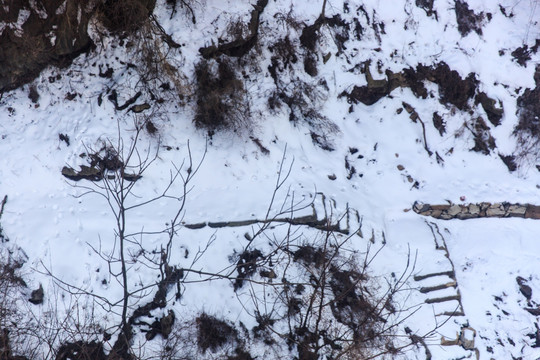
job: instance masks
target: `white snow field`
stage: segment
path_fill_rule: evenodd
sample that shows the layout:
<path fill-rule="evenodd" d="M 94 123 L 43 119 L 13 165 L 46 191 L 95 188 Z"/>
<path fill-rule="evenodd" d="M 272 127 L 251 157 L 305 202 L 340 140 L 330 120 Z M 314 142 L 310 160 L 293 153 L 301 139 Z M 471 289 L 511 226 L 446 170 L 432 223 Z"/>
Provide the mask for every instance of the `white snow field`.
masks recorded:
<path fill-rule="evenodd" d="M 62 168 L 89 165 L 89 155 L 107 144 L 127 151 L 137 137 L 136 153 L 128 165 L 151 161 L 126 198 L 126 227 L 126 234 L 135 234 L 126 245 L 129 298 L 128 314 L 153 299 L 165 270 L 152 262 L 166 249 L 170 265 L 186 269 L 181 280 L 168 290 L 166 305 L 151 312 L 156 319 L 174 311 L 176 332 L 189 334 L 184 350 L 196 359 L 233 358 L 234 345 L 202 351 L 197 345 L 195 318 L 204 312 L 237 326 L 246 351 L 255 359 L 301 358 L 297 347 L 278 342 L 272 347 L 248 332 L 256 325 L 256 311 L 283 315 L 282 295 L 271 285 L 307 275 L 282 251 L 288 244 L 322 246 L 325 233 L 310 226 L 280 222 L 248 222 L 236 227 L 211 227 L 206 223 L 292 218 L 313 215 L 319 220 L 326 218 L 349 234 L 333 232 L 329 248 L 347 239 L 343 247 L 345 262 L 372 260 L 366 270 L 373 298 L 381 298 L 397 282 L 401 287 L 392 295 L 397 312 L 384 314 L 396 326 L 390 330 L 396 346 L 406 346 L 400 354 L 372 352 L 380 358 L 425 359 L 540 359 L 538 318 L 534 314 L 540 303 L 540 221 L 535 219 L 493 218 L 439 220 L 412 212 L 415 201 L 432 204 L 502 202 L 540 205 L 540 172 L 536 169 L 539 148 L 516 158 L 517 170 L 511 172 L 499 155 L 517 155 L 521 148 L 513 132 L 519 120 L 517 99 L 535 86 L 534 76 L 540 57 L 534 50 L 522 66 L 511 53 L 522 45 L 533 47 L 540 36 L 540 9 L 534 0 L 465 0 L 475 14 L 483 13 L 480 33 L 473 30 L 463 36 L 458 30 L 454 0 L 433 0 L 431 15 L 419 5 L 430 1 L 327 0 L 325 17 L 339 16 L 347 26 L 323 24 L 314 50 L 305 50 L 299 40 L 303 27 L 315 23 L 324 1 L 270 0 L 260 15 L 258 44 L 242 59 L 219 55 L 246 72 L 241 79 L 249 109 L 239 108 L 248 124 L 212 133 L 193 124 L 197 111 L 195 67 L 201 60 L 200 48 L 232 40 L 225 31 L 231 22 L 248 22 L 256 1 L 202 0 L 190 2 L 197 21 L 192 24 L 189 11 L 178 2 L 175 14 L 169 2 L 158 0 L 153 16 L 181 48 L 171 50 L 163 42 L 154 46 L 166 53 L 182 81 L 175 84 L 163 72 L 161 81 L 177 88 L 154 95 L 131 64 L 137 61 L 143 35 L 122 41 L 112 36 L 101 37 L 98 24 L 91 28 L 96 49 L 75 59 L 67 69 L 47 68 L 30 84 L 0 95 L 0 197 L 7 196 L 0 222 L 5 241 L 0 244 L 3 259 L 25 259 L 20 272 L 28 286 L 14 293 L 22 322 L 47 332 L 52 317 L 73 319 L 76 308 L 79 321 L 111 333 L 104 350 L 110 351 L 120 331 L 123 293 L 119 262 L 107 262 L 107 255 L 119 256 L 116 218 L 104 195 L 105 180 L 71 180 L 62 175 Z M 433 80 L 421 80 L 428 94 L 422 99 L 408 86 L 399 86 L 370 105 L 349 100 L 342 94 L 367 85 L 367 72 L 377 81 L 417 65 L 434 66 L 444 63 L 464 79 L 472 72 L 478 88 L 505 110 L 498 126 L 488 121 L 485 109 L 470 97 L 463 108 L 441 100 L 441 89 Z M 252 276 L 253 282 L 237 287 L 234 279 L 205 275 L 213 273 L 234 278 L 239 254 L 254 249 L 273 254 L 260 268 L 274 271 L 276 276 L 263 275 L 259 268 Z M 159 358 L 166 340 L 144 338 L 154 318 L 142 317 L 134 328 L 133 347 L 141 358 Z M 271 73 L 273 43 L 288 36 L 297 52 L 297 62 L 282 66 L 276 82 Z M 311 87 L 296 107 L 285 104 L 270 110 L 268 103 L 275 89 L 287 93 L 301 82 Z M 484 153 L 475 151 L 475 119 L 482 117 L 495 146 Z M 114 89 L 121 105 L 141 91 L 135 104 L 148 103 L 151 108 L 139 113 L 117 109 L 109 97 Z M 41 283 L 45 301 L 37 306 L 26 301 Z M 306 56 L 315 56 L 317 75 L 306 74 L 303 62 Z M 44 344 L 35 349 L 36 358 L 55 358 L 54 352 Z M 289 321 L 276 322 L 271 338 L 288 332 Z M 165 230 L 182 208 L 172 243 Z M 157 130 L 136 132 L 136 124 L 150 120 Z M 76 335 L 58 335 L 52 345 L 79 340 Z M 440 133 L 432 121 L 435 112 L 444 119 L 445 131 Z M 35 86 L 40 96 L 36 103 L 28 98 L 29 86 Z M 170 185 L 177 168 L 184 179 L 193 175 L 184 190 L 182 177 Z M 328 349 L 318 353 L 320 359 L 332 358 Z M 98 75 L 109 67 L 113 70 L 111 78 Z M 347 33 L 349 38 L 341 44 L 335 35 Z M 167 189 L 168 196 L 146 204 Z M 410 119 L 409 105 L 420 120 Z M 249 240 L 263 226 L 266 232 Z M 319 112 L 312 117 L 301 109 Z M 302 114 L 292 122 L 291 113 Z M 92 335 L 84 340 L 103 339 Z"/>

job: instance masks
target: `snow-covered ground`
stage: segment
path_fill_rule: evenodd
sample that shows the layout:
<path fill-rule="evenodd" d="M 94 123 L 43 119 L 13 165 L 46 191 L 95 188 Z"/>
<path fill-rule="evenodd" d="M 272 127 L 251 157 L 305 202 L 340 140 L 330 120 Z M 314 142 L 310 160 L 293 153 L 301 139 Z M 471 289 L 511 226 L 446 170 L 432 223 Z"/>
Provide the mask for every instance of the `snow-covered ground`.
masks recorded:
<path fill-rule="evenodd" d="M 540 279 L 536 263 L 540 262 L 539 221 L 530 219 L 480 219 L 443 221 L 425 218 L 410 210 L 415 200 L 435 204 L 481 202 L 539 203 L 540 177 L 534 158 L 526 158 L 512 174 L 498 156 L 515 153 L 517 144 L 512 132 L 518 121 L 516 99 L 528 88 L 533 88 L 538 54 L 521 67 L 510 53 L 523 45 L 533 46 L 540 33 L 536 0 L 468 1 L 469 9 L 486 15 L 481 26 L 482 34 L 472 31 L 464 37 L 458 32 L 454 1 L 435 1 L 431 17 L 411 0 L 379 1 L 327 1 L 326 16 L 340 15 L 348 24 L 359 23 L 364 33 L 345 42 L 341 55 L 331 27 L 323 25 L 314 55 L 319 58 L 316 78 L 305 74 L 301 60 L 291 65 L 290 76 L 315 86 L 325 80 L 324 96 L 313 104 L 333 127 L 324 128 L 334 151 L 324 150 L 311 139 L 317 130 L 307 121 L 290 122 L 288 106 L 270 112 L 266 102 L 275 85 L 268 69 L 272 55 L 268 46 L 288 35 L 298 47 L 300 33 L 276 15 L 290 13 L 301 23 L 312 24 L 320 13 L 322 2 L 270 1 L 261 16 L 259 46 L 255 49 L 258 68 L 249 68 L 244 83 L 249 95 L 252 128 L 238 134 L 230 131 L 218 132 L 211 137 L 193 125 L 195 98 L 188 99 L 186 106 L 168 93 L 165 103 L 158 105 L 145 90 L 136 103 L 148 102 L 153 108 L 140 114 L 117 110 L 107 96 L 116 88 L 122 103 L 141 89 L 137 72 L 124 65 L 135 56 L 129 48 L 109 39 L 65 69 L 47 68 L 33 83 L 41 96 L 35 104 L 28 97 L 28 86 L 3 94 L 0 103 L 0 196 L 9 196 L 0 221 L 9 241 L 0 245 L 6 249 L 21 248 L 28 258 L 22 270 L 30 288 L 21 291 L 22 300 L 42 283 L 45 291 L 45 304 L 31 307 L 36 314 L 45 314 L 53 303 L 63 303 L 50 272 L 58 279 L 115 302 L 122 298 L 122 288 L 109 273 L 106 261 L 92 249 L 114 252 L 114 217 L 104 197 L 86 191 L 97 187 L 86 179 L 75 183 L 61 175 L 62 168 L 89 164 L 80 154 L 101 149 L 104 140 L 116 144 L 120 135 L 127 149 L 134 138 L 134 123 L 150 113 L 158 135 L 140 132 L 138 148 L 142 155 L 158 156 L 135 185 L 127 204 L 136 204 L 159 195 L 169 184 L 171 172 L 185 162 L 181 174 L 186 175 L 188 156 L 201 165 L 190 184 L 181 221 L 186 224 L 264 219 L 271 203 L 270 215 L 292 196 L 303 205 L 313 200 L 318 216 L 332 207 L 335 216 L 358 212 L 361 222 L 351 216 L 350 229 L 361 226 L 362 236 L 352 236 L 350 246 L 362 254 L 374 233 L 373 248 L 382 248 L 370 266 L 370 273 L 383 282 L 405 271 L 407 294 L 402 301 L 416 311 L 399 326 L 402 333 L 406 326 L 419 335 L 429 333 L 426 343 L 434 359 L 478 358 L 485 359 L 540 359 L 540 350 L 534 347 L 538 321 L 524 308 L 535 308 L 540 301 Z M 475 140 L 463 124 L 481 115 L 487 121 L 484 110 L 470 99 L 471 111 L 440 103 L 438 86 L 426 80 L 427 99 L 417 98 L 409 87 L 399 87 L 372 105 L 350 104 L 339 94 L 367 84 L 365 75 L 357 66 L 367 61 L 373 78 L 383 80 L 385 69 L 397 73 L 407 68 L 444 62 L 464 78 L 473 71 L 480 90 L 501 103 L 505 111 L 499 126 L 487 123 L 497 147 L 487 155 L 470 151 Z M 164 1 L 158 1 L 155 15 L 166 32 L 183 47 L 169 54 L 185 77 L 193 79 L 194 64 L 200 61 L 199 48 L 216 43 L 232 20 L 250 21 L 251 1 L 203 0 L 192 5 L 198 22 L 192 25 L 184 8 L 173 16 Z M 231 267 L 230 256 L 247 245 L 244 235 L 257 227 L 207 228 L 197 230 L 181 227 L 173 244 L 171 262 L 187 268 L 212 239 L 195 269 L 211 272 Z M 232 282 L 222 281 L 188 284 L 199 275 L 188 275 L 181 300 L 168 305 L 181 318 L 188 319 L 204 311 L 235 322 L 242 321 L 249 329 L 255 325 L 244 296 L 233 291 Z M 127 221 L 128 232 L 164 230 L 179 208 L 179 200 L 165 198 L 130 211 Z M 131 269 L 133 288 L 155 283 L 156 272 L 135 263 Z M 147 251 L 167 244 L 166 233 L 141 239 Z M 118 323 L 118 316 L 96 308 L 96 318 L 110 326 Z M 445 341 L 455 340 L 461 332 L 474 339 L 474 344 L 442 346 Z M 412 122 L 402 103 L 410 104 L 425 124 L 425 140 L 420 122 Z M 435 111 L 446 120 L 446 132 L 441 135 L 431 120 Z M 407 349 L 403 358 L 426 358 L 422 345 Z M 529 301 L 522 293 L 516 278 L 521 276 L 533 292 Z M 455 282 L 455 286 L 422 294 L 420 288 Z M 177 181 L 169 190 L 170 195 L 182 194 L 182 181 Z M 278 176 L 285 181 L 272 204 L 272 198 Z M 111 79 L 98 76 L 107 66 L 114 70 Z M 430 303 L 425 300 L 457 295 L 453 300 Z M 421 276 L 452 271 L 453 277 Z M 459 317 L 439 314 L 461 310 Z M 311 206 L 294 215 L 310 215 Z M 264 350 L 252 349 L 252 355 L 264 355 Z M 59 133 L 69 136 L 69 144 L 59 138 Z M 140 301 L 152 299 L 151 292 Z M 69 101 L 66 94 L 78 94 Z M 415 268 L 406 268 L 409 259 Z M 49 81 L 60 73 L 61 79 Z"/>

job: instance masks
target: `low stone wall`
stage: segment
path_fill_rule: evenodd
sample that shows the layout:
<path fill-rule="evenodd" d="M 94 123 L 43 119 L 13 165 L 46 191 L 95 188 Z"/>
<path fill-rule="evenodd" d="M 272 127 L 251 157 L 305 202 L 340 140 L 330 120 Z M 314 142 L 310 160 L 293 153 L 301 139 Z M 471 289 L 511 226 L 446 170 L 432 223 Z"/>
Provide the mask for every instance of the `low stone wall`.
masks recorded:
<path fill-rule="evenodd" d="M 513 204 L 505 202 L 501 203 L 493 203 L 485 202 L 473 204 L 441 204 L 435 205 L 415 202 L 412 208 L 418 214 L 444 220 L 457 219 L 464 220 L 468 219 L 493 217 L 498 218 L 515 217 L 535 219 L 540 219 L 540 206 L 528 204 Z"/>

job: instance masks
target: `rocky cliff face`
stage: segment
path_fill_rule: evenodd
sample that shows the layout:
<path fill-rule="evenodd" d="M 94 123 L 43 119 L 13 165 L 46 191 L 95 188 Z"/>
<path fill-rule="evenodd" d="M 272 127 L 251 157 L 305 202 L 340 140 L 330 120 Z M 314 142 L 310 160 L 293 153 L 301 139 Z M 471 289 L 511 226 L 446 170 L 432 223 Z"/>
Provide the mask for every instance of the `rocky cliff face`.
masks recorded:
<path fill-rule="evenodd" d="M 27 0 L 12 0 L 0 9 L 0 91 L 10 90 L 30 81 L 45 67 L 50 64 L 60 65 L 66 65 L 77 55 L 91 48 L 92 42 L 87 33 L 88 22 L 95 8 L 94 2 L 78 1 L 48 0 L 31 1 Z"/>
<path fill-rule="evenodd" d="M 6 0 L 0 8 L 0 92 L 11 90 L 31 81 L 48 65 L 65 66 L 69 64 L 72 59 L 92 48 L 94 44 L 88 34 L 88 25 L 91 18 L 98 12 L 102 18 L 104 24 L 114 24 L 116 28 L 109 30 L 120 31 L 133 28 L 133 21 L 138 21 L 142 18 L 146 19 L 152 11 L 155 4 L 155 0 L 129 0 L 113 1 L 91 0 Z"/>

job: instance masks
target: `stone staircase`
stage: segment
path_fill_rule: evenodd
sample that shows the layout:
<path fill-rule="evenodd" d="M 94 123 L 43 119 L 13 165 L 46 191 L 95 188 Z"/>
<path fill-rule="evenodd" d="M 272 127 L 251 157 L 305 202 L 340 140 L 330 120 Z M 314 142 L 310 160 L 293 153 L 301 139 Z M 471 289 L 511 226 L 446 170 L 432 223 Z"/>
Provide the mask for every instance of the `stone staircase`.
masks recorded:
<path fill-rule="evenodd" d="M 463 358 L 474 358 L 479 359 L 479 352 L 475 345 L 476 330 L 469 326 L 461 299 L 461 295 L 455 273 L 455 268 L 450 256 L 448 248 L 443 234 L 436 223 L 432 222 L 425 222 L 430 228 L 432 233 L 436 251 L 443 255 L 438 257 L 439 271 L 414 275 L 413 280 L 419 284 L 419 292 L 425 295 L 424 303 L 429 304 L 433 307 L 434 315 L 439 319 L 438 323 L 445 324 L 451 320 L 457 326 L 455 338 L 448 338 L 441 335 L 440 342 L 432 345 L 430 351 L 426 351 L 426 359 L 432 359 L 431 354 L 436 352 L 434 346 L 439 347 L 460 347 L 460 350 L 465 353 Z"/>
<path fill-rule="evenodd" d="M 286 216 L 288 212 L 267 218 L 261 218 L 243 219 L 227 221 L 214 221 L 191 223 L 187 222 L 182 224 L 185 228 L 194 230 L 206 227 L 214 228 L 233 227 L 240 227 L 258 224 L 275 223 L 288 223 L 294 225 L 302 225 L 323 230 L 327 230 L 344 234 L 349 235 L 352 229 L 357 229 L 361 220 L 357 211 L 349 208 L 347 204 L 344 214 L 338 216 L 337 204 L 331 199 L 327 199 L 325 195 L 318 192 L 312 202 L 293 212 L 294 216 Z"/>

